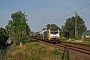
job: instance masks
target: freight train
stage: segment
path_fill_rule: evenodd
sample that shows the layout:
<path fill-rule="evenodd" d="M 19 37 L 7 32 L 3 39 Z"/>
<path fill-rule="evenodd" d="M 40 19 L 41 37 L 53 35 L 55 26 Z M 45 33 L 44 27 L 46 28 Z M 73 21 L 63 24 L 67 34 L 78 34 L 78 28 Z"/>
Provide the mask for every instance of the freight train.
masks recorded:
<path fill-rule="evenodd" d="M 44 30 L 40 33 L 35 33 L 30 35 L 30 37 L 37 39 L 38 39 L 49 42 L 56 43 L 60 43 L 61 42 L 60 39 L 60 30 L 59 29 L 51 28 L 47 30 Z"/>

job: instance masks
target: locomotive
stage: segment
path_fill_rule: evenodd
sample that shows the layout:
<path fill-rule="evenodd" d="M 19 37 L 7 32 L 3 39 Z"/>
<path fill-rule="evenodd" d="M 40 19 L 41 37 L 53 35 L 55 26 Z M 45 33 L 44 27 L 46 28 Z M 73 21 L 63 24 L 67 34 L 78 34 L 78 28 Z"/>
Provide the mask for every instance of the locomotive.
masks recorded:
<path fill-rule="evenodd" d="M 54 43 L 60 43 L 61 42 L 60 39 L 60 30 L 59 29 L 51 28 L 47 30 L 44 30 L 40 33 L 36 33 L 32 34 L 33 36 L 33 38 L 38 39 L 49 42 Z"/>
<path fill-rule="evenodd" d="M 53 43 L 60 42 L 60 30 L 59 29 L 49 28 L 51 29 L 42 31 L 41 36 L 42 34 L 42 38 L 44 41 L 48 41 Z"/>

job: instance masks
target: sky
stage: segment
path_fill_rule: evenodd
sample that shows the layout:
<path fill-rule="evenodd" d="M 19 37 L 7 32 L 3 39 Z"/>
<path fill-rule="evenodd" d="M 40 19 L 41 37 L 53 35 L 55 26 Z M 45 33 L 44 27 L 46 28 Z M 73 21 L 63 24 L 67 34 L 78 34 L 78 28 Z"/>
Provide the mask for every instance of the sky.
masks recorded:
<path fill-rule="evenodd" d="M 55 24 L 61 28 L 62 25 L 63 27 L 64 23 L 65 25 L 66 19 L 73 17 L 71 16 L 75 16 L 75 12 L 77 11 L 77 13 L 85 22 L 85 24 L 87 28 L 87 30 L 90 30 L 90 26 L 89 28 L 90 24 L 90 0 L 0 0 L 0 27 L 5 27 L 8 23 L 9 20 L 11 20 L 11 14 L 12 14 L 16 12 L 21 10 L 23 13 L 24 11 L 27 16 L 26 18 L 29 20 L 27 22 L 30 27 L 31 30 L 35 32 L 37 31 L 41 31 L 43 27 L 44 28 L 45 28 L 47 24 Z"/>

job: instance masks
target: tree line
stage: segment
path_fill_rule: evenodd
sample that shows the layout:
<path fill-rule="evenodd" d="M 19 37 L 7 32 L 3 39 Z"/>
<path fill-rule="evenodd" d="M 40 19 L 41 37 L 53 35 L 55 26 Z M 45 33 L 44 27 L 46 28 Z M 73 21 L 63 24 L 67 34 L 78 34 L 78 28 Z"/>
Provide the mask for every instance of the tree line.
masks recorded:
<path fill-rule="evenodd" d="M 27 15 L 25 15 L 25 12 L 23 13 L 22 11 L 17 11 L 17 12 L 11 14 L 11 18 L 12 18 L 12 20 L 9 20 L 8 24 L 5 26 L 5 29 L 3 28 L 5 31 L 2 31 L 2 33 L 4 32 L 4 33 L 6 33 L 6 34 L 3 34 L 3 36 L 8 34 L 8 38 L 5 41 L 9 38 L 9 39 L 15 38 L 13 39 L 13 42 L 15 42 L 16 44 L 19 44 L 20 42 L 23 42 L 24 43 L 24 40 L 27 40 L 27 37 L 29 36 L 31 30 L 27 22 L 28 21 L 26 17 L 27 17 Z M 3 43 L 1 41 L 3 41 L 2 39 L 0 41 L 1 44 Z M 0 35 L 0 39 L 2 36 Z M 1 28 L 2 29 L 2 28 Z M 1 34 L 1 33 L 0 33 Z"/>
<path fill-rule="evenodd" d="M 13 41 L 14 43 L 19 44 L 20 42 L 24 43 L 24 40 L 27 40 L 27 37 L 30 35 L 31 31 L 31 30 L 27 22 L 28 21 L 27 18 L 27 14 L 26 16 L 25 12 L 19 11 L 16 12 L 11 14 L 11 16 L 12 20 L 9 20 L 8 24 L 5 26 L 5 30 L 4 28 L 0 28 L 0 45 L 2 45 L 8 38 L 12 38 L 11 39 L 13 38 Z M 76 16 L 73 16 L 73 17 L 66 19 L 65 25 L 62 26 L 62 28 L 58 27 L 56 24 L 47 24 L 45 29 L 44 27 L 42 30 L 51 28 L 52 27 L 53 27 L 60 30 L 61 31 L 60 34 L 61 32 L 61 37 L 69 38 L 74 39 L 75 39 L 75 20 Z M 87 30 L 87 26 L 86 28 L 85 23 L 83 19 L 78 15 L 77 18 L 77 28 L 78 38 L 80 39 L 83 32 L 85 32 Z"/>
<path fill-rule="evenodd" d="M 81 39 L 82 33 L 86 31 L 87 30 L 87 26 L 86 28 L 85 23 L 83 19 L 78 15 L 79 16 L 73 16 L 70 18 L 66 19 L 66 21 L 64 25 L 63 24 L 62 28 L 59 27 L 55 24 L 47 24 L 45 29 L 44 27 L 42 30 L 49 29 L 52 27 L 56 28 L 54 29 L 59 29 L 60 30 L 61 38 L 63 37 L 66 38 L 76 39 Z M 76 27 L 77 31 L 75 32 L 75 26 L 76 22 L 77 22 L 77 27 L 76 25 L 77 29 Z M 75 33 L 78 33 L 77 34 L 77 38 L 75 37 Z M 77 21 L 76 20 L 77 17 Z"/>

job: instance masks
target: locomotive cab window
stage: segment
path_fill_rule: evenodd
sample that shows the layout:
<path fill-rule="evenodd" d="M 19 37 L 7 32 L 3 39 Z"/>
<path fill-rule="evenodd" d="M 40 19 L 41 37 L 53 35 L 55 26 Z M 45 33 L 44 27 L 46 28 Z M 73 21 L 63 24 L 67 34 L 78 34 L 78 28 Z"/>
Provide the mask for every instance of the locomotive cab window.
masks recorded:
<path fill-rule="evenodd" d="M 54 31 L 51 31 L 51 34 L 54 34 Z"/>
<path fill-rule="evenodd" d="M 58 31 L 55 31 L 55 34 L 58 34 Z"/>
<path fill-rule="evenodd" d="M 51 34 L 58 34 L 58 31 L 51 31 Z"/>

